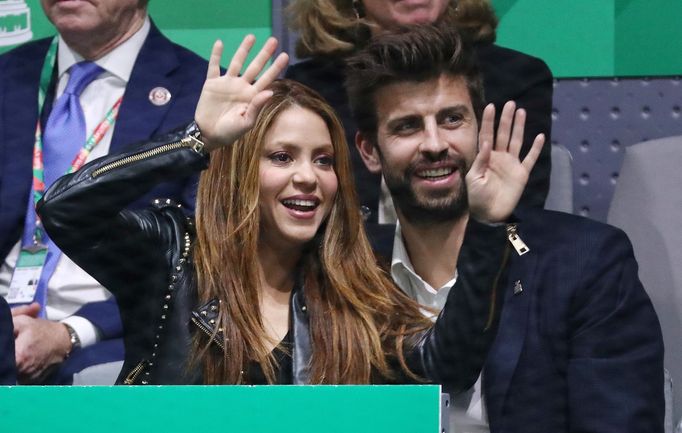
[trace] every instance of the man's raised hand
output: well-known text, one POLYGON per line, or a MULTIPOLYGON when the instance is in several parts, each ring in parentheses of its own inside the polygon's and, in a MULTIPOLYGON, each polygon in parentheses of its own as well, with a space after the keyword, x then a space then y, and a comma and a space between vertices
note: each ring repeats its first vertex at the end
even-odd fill
POLYGON ((545 140, 544 134, 538 134, 534 140, 531 149, 522 161, 518 158, 523 142, 526 113, 524 109, 516 109, 515 102, 509 101, 504 105, 496 135, 494 130, 495 108, 491 103, 484 110, 479 136, 479 152, 466 177, 471 216, 480 221, 489 222, 503 222, 510 216, 517 204, 527 183, 529 175, 539 156, 545 140))

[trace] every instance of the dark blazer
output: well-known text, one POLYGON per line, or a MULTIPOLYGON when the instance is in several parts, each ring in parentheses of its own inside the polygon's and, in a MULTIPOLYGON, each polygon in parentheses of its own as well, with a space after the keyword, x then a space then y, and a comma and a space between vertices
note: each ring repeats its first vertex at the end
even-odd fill
POLYGON ((16 372, 15 357, 13 327, 13 323, 10 310, 4 298, 0 296, 0 385, 11 385, 16 384, 16 372))
MULTIPOLYGON (((501 286, 506 292, 498 333, 483 369, 483 389, 492 433, 631 432, 662 432, 664 413, 663 382, 663 347, 660 326, 652 305, 638 278, 637 267, 630 242, 622 231, 607 225, 572 215, 546 211, 534 210, 519 213, 518 233, 531 250, 522 257, 513 252, 506 283, 501 286)), ((378 253, 391 256, 393 239, 386 228, 371 230, 378 253)))
MULTIPOLYGON (((551 118, 553 85, 551 72, 542 60, 517 51, 490 44, 480 44, 475 46, 481 72, 483 77, 486 100, 496 105, 498 122, 502 106, 509 100, 515 100, 518 107, 526 109, 528 115, 524 136, 524 145, 521 152, 523 156, 528 152, 535 136, 540 133, 546 134, 546 143, 529 179, 528 185, 519 203, 519 207, 533 207, 542 208, 549 190, 549 182, 551 166, 551 118)), ((380 176, 372 174, 367 170, 354 144, 357 128, 350 109, 344 86, 345 76, 343 58, 322 56, 309 59, 291 66, 286 70, 285 77, 299 81, 319 92, 336 111, 343 123, 350 149, 353 167, 360 203, 371 211, 368 221, 377 222, 380 187, 380 176)))
MULTIPOLYGON (((207 62, 195 54, 171 42, 152 24, 149 34, 138 56, 126 89, 112 138, 110 152, 117 153, 136 143, 184 124, 192 119, 207 67, 207 62), (169 103, 159 107, 149 101, 149 91, 158 86, 167 88, 172 96, 169 103)), ((45 39, 23 45, 0 57, 0 260, 4 258, 21 236, 31 183, 31 162, 37 113, 38 84, 43 60, 50 41, 45 39)), ((97 326, 103 337, 103 342, 74 353, 63 366, 65 377, 89 365, 122 358, 122 328, 114 300, 86 305, 75 314, 85 317, 97 326)), ((183 202, 187 208, 193 209, 196 180, 192 176, 174 182, 163 184, 137 202, 138 207, 146 206, 154 197, 173 197, 183 202)), ((42 118, 43 124, 46 119, 52 97, 48 94, 42 118)), ((50 93, 55 92, 53 83, 50 93)))

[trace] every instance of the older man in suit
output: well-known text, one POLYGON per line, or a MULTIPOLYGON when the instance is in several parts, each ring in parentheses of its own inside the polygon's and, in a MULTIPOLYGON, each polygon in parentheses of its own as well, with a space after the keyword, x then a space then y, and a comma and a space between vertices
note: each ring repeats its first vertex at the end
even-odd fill
MULTIPOLYGON (((459 253, 467 227, 475 220, 507 230, 509 242, 509 266, 500 276, 498 296, 505 297, 498 330, 484 366, 482 377, 470 392, 455 398, 455 422, 458 432, 642 432, 663 432, 663 348, 660 328, 655 312, 637 276, 637 266, 630 243, 622 230, 572 215, 532 209, 511 215, 537 156, 542 136, 538 136, 525 160, 519 160, 526 114, 509 102, 504 106, 496 135, 493 131, 494 106, 483 107, 480 77, 471 50, 455 31, 446 28, 422 27, 405 32, 380 36, 349 61, 348 80, 349 97, 360 129, 355 142, 369 170, 384 175, 397 209, 399 225, 372 230, 376 249, 390 264, 390 274, 404 291, 425 306, 441 309, 457 276, 459 253)), ((491 338, 483 331, 481 340, 491 338)))
MULTIPOLYGON (((89 366, 122 359, 121 323, 115 303, 107 291, 57 250, 42 231, 33 211, 33 205, 52 180, 69 170, 77 169, 83 161, 124 149, 128 145, 176 127, 192 118, 205 73, 206 61, 162 36, 147 14, 147 0, 101 0, 97 2, 42 0, 43 10, 59 32, 55 38, 28 43, 0 57, 0 233, 0 292, 12 304, 16 341, 16 358, 20 383, 69 383, 73 374, 89 366)), ((157 188, 139 204, 146 204, 153 197, 169 197, 193 207, 195 182, 190 178, 157 188)))

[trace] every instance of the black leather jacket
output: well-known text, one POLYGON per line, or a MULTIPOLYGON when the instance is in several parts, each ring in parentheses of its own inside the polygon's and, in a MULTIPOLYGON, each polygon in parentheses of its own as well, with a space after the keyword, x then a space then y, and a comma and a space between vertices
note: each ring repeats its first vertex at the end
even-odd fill
MULTIPOLYGON (((119 383, 142 384, 175 384, 202 383, 198 368, 188 368, 192 332, 213 332, 213 320, 219 307, 217 301, 197 307, 196 282, 192 261, 193 220, 170 200, 156 200, 152 209, 141 211, 126 210, 126 206, 158 183, 204 169, 209 160, 188 134, 194 131, 189 128, 146 144, 133 153, 107 156, 88 164, 76 173, 60 178, 49 190, 37 208, 47 232, 65 253, 115 295, 122 315, 126 355, 119 383)), ((495 296, 495 284, 504 266, 508 252, 504 227, 489 227, 471 223, 460 254, 466 267, 458 266, 458 282, 450 292, 445 308, 432 328, 410 341, 406 359, 413 372, 452 391, 466 389, 476 381, 495 332, 502 296, 495 296)), ((291 315, 293 383, 308 384, 308 369, 311 346, 305 302, 305 289, 297 286, 292 293, 291 315)))

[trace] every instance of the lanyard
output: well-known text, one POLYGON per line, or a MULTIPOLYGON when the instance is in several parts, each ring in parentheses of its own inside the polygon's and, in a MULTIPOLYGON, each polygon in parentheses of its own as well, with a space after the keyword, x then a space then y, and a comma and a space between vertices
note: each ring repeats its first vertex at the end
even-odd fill
MULTIPOLYGON (((44 233, 39 218, 34 210, 35 206, 45 193, 43 150, 42 132, 40 123, 40 119, 48 89, 54 70, 58 45, 58 38, 54 37, 45 57, 40 77, 38 97, 38 119, 36 127, 32 164, 32 193, 29 202, 29 210, 26 221, 28 228, 30 223, 33 227, 31 240, 33 245, 43 244, 44 233)), ((102 120, 96 127, 74 159, 66 173, 72 173, 78 170, 83 164, 92 150, 103 138, 116 121, 122 100, 122 95, 107 112, 102 120)), ((32 233, 28 229, 23 233, 32 233)), ((27 239, 24 239, 24 244, 27 245, 27 239)))

